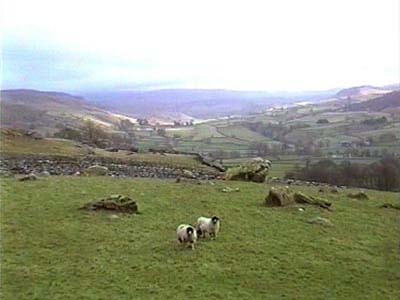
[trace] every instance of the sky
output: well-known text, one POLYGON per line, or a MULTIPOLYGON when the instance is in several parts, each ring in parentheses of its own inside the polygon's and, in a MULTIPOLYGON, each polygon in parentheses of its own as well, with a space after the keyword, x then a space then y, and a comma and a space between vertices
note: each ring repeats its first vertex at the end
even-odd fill
POLYGON ((109 1, 57 0, 1 0, 1 41, 2 59, 1 88, 30 88, 44 90, 75 91, 158 89, 167 88, 209 88, 243 90, 288 91, 320 90, 369 84, 382 85, 400 82, 400 45, 399 0, 314 0, 246 1, 205 0, 199 1, 183 0, 109 1))

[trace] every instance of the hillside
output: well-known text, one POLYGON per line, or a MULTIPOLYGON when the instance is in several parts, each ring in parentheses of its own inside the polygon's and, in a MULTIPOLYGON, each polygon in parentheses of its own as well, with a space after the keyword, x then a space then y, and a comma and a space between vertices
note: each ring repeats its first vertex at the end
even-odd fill
POLYGON ((400 91, 396 91, 389 93, 379 97, 369 100, 357 103, 350 104, 347 108, 350 111, 376 111, 376 112, 396 109, 397 111, 400 107, 400 91))
MULTIPOLYGON (((190 116, 177 112, 181 108, 177 103, 182 100, 182 106, 188 103, 182 95, 179 101, 165 99, 165 104, 160 97, 157 103, 164 103, 164 108, 176 111, 170 114, 156 113, 156 117, 149 117, 150 125, 130 124, 124 128, 118 128, 120 120, 128 117, 106 111, 78 97, 65 94, 22 90, 15 91, 3 91, 1 103, 2 111, 2 126, 31 129, 47 134, 51 137, 71 138, 78 143, 78 147, 73 143, 60 142, 64 147, 59 148, 50 146, 56 144, 56 139, 47 139, 40 142, 19 138, 15 141, 7 140, 5 147, 9 153, 30 153, 30 146, 33 152, 86 152, 79 148, 79 142, 105 148, 119 147, 126 150, 132 145, 138 148, 145 161, 150 156, 146 156, 149 149, 166 149, 175 151, 205 153, 218 160, 229 166, 237 164, 256 156, 268 157, 274 161, 272 176, 282 176, 297 165, 302 166, 306 160, 315 161, 324 158, 334 159, 338 163, 349 159, 355 162, 370 163, 390 154, 396 155, 400 153, 399 91, 367 98, 362 102, 349 103, 346 99, 331 100, 314 103, 273 108, 269 110, 246 115, 203 120, 192 125, 165 125, 160 121, 170 119, 173 115, 184 120, 190 120, 190 116), (79 127, 85 118, 90 118, 113 133, 101 138, 108 141, 100 143, 87 143, 87 133, 79 129, 80 137, 76 138, 65 135, 53 135, 60 123, 64 126, 79 127)), ((226 91, 195 91, 193 93, 197 98, 188 109, 199 112, 195 103, 209 103, 208 111, 213 109, 212 101, 205 100, 209 97, 223 96, 235 98, 237 94, 226 91)), ((145 92, 143 98, 138 103, 132 102, 131 109, 142 110, 151 109, 151 105, 146 103, 146 99, 154 100, 163 93, 173 96, 175 91, 161 91, 145 92)), ((124 152, 112 153, 99 149, 94 150, 106 155, 125 156, 124 152)), ((262 93, 242 93, 250 97, 259 97, 262 93)), ((225 100, 221 102, 234 107, 235 100, 225 100)), ((245 103, 238 99, 240 105, 245 103)), ((127 106, 125 113, 129 110, 127 106)))
MULTIPOLYGON (((179 169, 183 168, 200 172, 210 173, 215 173, 215 170, 203 164, 194 156, 190 155, 168 154, 161 155, 156 153, 133 153, 129 151, 109 152, 102 149, 88 146, 75 141, 55 138, 45 138, 37 139, 31 136, 27 136, 25 131, 6 129, 2 128, 0 132, 0 155, 3 162, 12 161, 19 161, 21 165, 26 167, 25 163, 28 158, 34 161, 37 167, 42 170, 47 169, 41 167, 42 161, 55 160, 53 165, 57 165, 58 160, 65 161, 69 161, 72 165, 79 161, 86 161, 92 163, 99 162, 113 166, 117 164, 121 166, 151 166, 161 168, 166 168, 179 169)), ((54 175, 67 174, 71 174, 71 170, 66 169, 63 171, 57 171, 54 175)), ((126 175, 126 171, 120 174, 126 175)))
POLYGON ((55 92, 47 92, 32 90, 2 90, 0 103, 1 107, 1 123, 2 127, 9 127, 23 129, 27 130, 32 129, 43 134, 51 134, 57 131, 57 127, 61 125, 65 127, 79 127, 83 123, 85 119, 90 119, 102 127, 111 129, 116 127, 122 119, 126 119, 127 117, 120 116, 99 108, 80 97, 74 96, 68 94, 55 92))
POLYGON ((368 85, 363 85, 365 86, 360 86, 347 88, 339 91, 340 92, 337 92, 335 96, 340 98, 345 97, 358 97, 372 95, 377 95, 389 93, 393 91, 394 87, 395 86, 377 87, 376 87, 368 85))
POLYGON ((7 299, 150 299, 306 299, 367 300, 400 299, 400 264, 398 250, 400 231, 397 210, 380 208, 383 203, 399 204, 398 194, 368 191, 369 200, 355 200, 347 197, 351 189, 341 190, 336 194, 319 192, 315 187, 293 187, 308 194, 326 198, 333 203, 333 211, 328 211, 312 206, 305 206, 305 211, 299 211, 297 207, 265 207, 264 198, 271 185, 216 181, 214 185, 180 184, 164 180, 136 179, 52 177, 30 182, 19 182, 9 178, 2 181, 2 244, 1 267, 2 298, 7 299), (197 243, 194 251, 178 246, 175 228, 182 223, 193 223, 200 216, 210 216, 214 214, 221 218, 221 230, 216 240, 205 239, 197 243), (78 209, 89 202, 112 194, 125 194, 136 200, 141 214, 135 215, 86 212, 78 209), (308 220, 319 216, 329 219, 334 226, 309 224, 308 220), (239 192, 229 193, 220 192, 226 186, 239 192))

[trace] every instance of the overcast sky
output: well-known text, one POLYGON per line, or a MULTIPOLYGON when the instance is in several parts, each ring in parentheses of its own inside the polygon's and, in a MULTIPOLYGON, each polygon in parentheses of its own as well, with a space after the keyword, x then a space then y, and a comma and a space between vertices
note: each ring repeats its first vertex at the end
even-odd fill
POLYGON ((197 1, 181 0, 106 1, 60 0, 2 0, 2 88, 29 88, 66 91, 117 89, 196 88, 218 88, 242 90, 294 91, 303 90, 316 90, 367 84, 380 85, 400 82, 399 41, 399 0, 311 0, 239 1, 205 0, 197 1))

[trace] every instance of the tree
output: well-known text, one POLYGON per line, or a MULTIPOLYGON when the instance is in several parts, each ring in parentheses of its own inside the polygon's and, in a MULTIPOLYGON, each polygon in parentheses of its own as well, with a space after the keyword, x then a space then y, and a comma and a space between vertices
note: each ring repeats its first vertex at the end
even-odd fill
POLYGON ((120 121, 119 128, 124 131, 129 131, 133 129, 134 125, 134 123, 133 123, 128 119, 124 119, 120 121))
POLYGON ((392 142, 396 140, 397 139, 395 134, 391 132, 386 132, 388 133, 382 133, 379 137, 380 142, 392 142))
POLYGON ((54 137, 65 139, 67 139, 77 141, 82 141, 82 135, 80 131, 75 129, 66 127, 67 128, 62 128, 57 132, 54 135, 54 137))
POLYGON ((365 164, 352 163, 349 161, 345 161, 337 165, 333 160, 321 160, 315 163, 300 169, 298 167, 293 171, 289 172, 284 176, 287 178, 295 178, 303 180, 323 182, 338 185, 355 186, 360 187, 395 191, 400 189, 400 159, 390 155, 385 157, 379 161, 367 165, 365 164))
POLYGON ((329 120, 325 118, 323 119, 319 119, 317 122, 317 124, 328 124, 329 122, 329 120))
POLYGON ((157 130, 157 134, 160 136, 165 137, 166 135, 166 130, 163 128, 158 128, 157 130))
POLYGON ((95 145, 100 146, 100 141, 103 139, 107 139, 108 137, 107 133, 98 125, 93 121, 91 119, 87 119, 84 123, 82 130, 83 136, 88 139, 90 143, 97 144, 95 145))

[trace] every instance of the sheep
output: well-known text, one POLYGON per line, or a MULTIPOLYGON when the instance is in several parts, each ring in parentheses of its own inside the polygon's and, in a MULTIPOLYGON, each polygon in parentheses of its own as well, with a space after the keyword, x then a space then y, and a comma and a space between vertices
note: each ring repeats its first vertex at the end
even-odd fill
POLYGON ((220 219, 216 216, 210 217, 212 218, 202 217, 198 218, 197 223, 196 229, 198 237, 205 237, 207 232, 211 237, 212 237, 216 238, 220 228, 220 219))
POLYGON ((179 225, 176 232, 177 232, 177 235, 179 243, 184 244, 190 244, 190 245, 193 251, 194 249, 194 244, 196 243, 197 239, 197 234, 195 229, 193 226, 186 224, 182 224, 180 225, 179 225))

